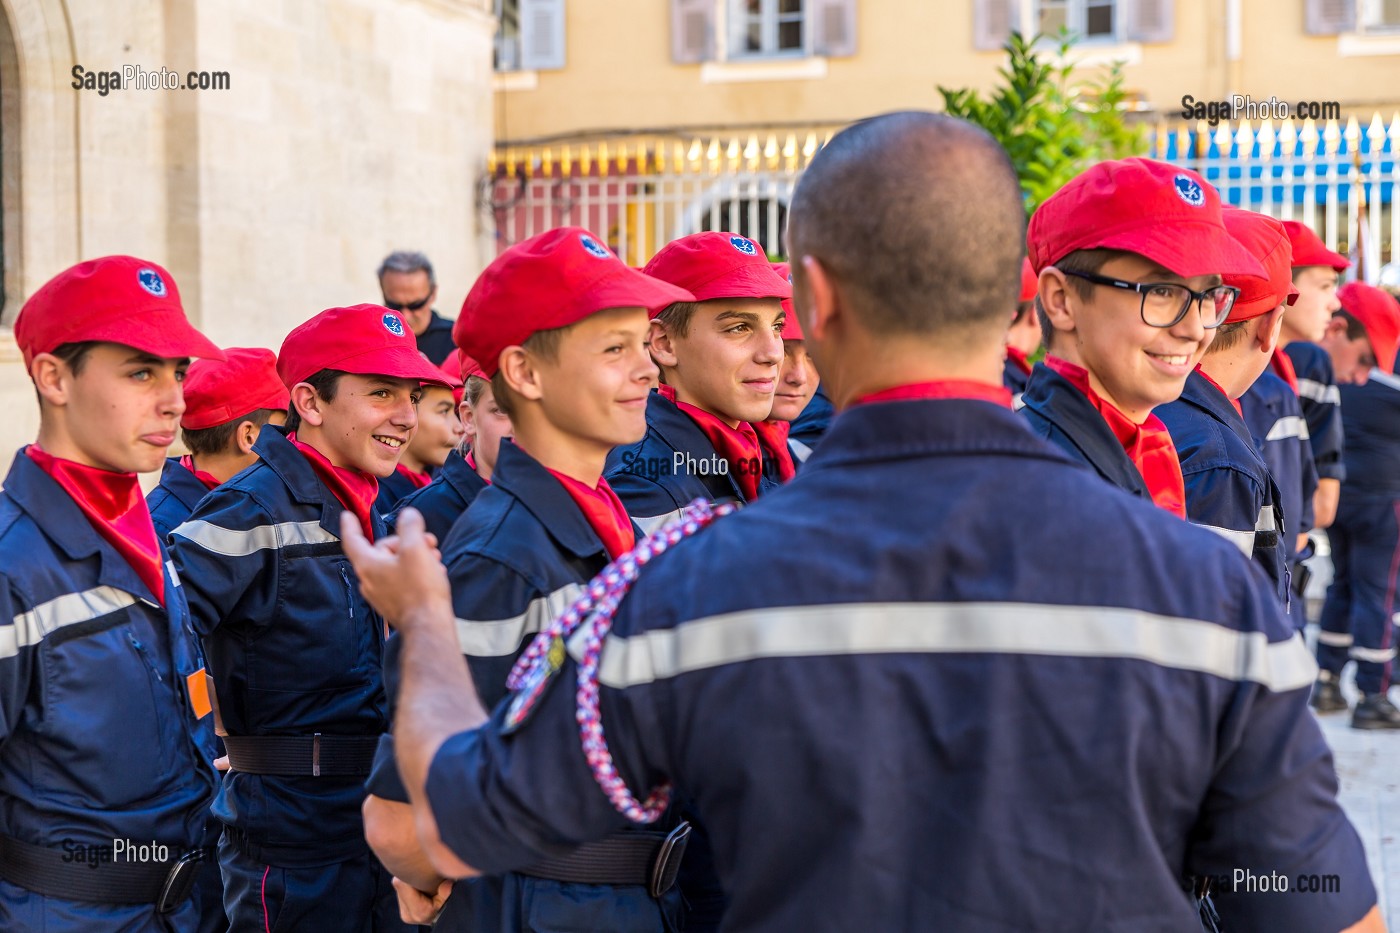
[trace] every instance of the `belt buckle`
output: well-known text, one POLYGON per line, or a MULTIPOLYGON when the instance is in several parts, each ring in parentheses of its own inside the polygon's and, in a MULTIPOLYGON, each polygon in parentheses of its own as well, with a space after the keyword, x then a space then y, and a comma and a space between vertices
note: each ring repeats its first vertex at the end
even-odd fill
POLYGON ((662 897, 675 883, 692 828, 688 822, 682 821, 661 843, 654 861, 648 887, 649 894, 655 899, 662 897))
POLYGON ((205 849, 196 849, 184 855, 173 864, 166 878, 156 903, 157 913, 164 914, 174 911, 188 898, 194 886, 199 867, 206 857, 205 849))

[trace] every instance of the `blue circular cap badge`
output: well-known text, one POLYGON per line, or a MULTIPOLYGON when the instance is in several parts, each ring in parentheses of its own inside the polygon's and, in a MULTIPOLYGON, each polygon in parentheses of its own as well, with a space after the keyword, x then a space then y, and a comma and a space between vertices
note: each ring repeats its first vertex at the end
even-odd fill
POLYGON ((755 244, 743 237, 737 236, 732 236, 730 240, 731 245, 738 251, 747 255, 755 255, 757 250, 755 244))
POLYGON ((1190 205, 1197 207, 1204 205, 1206 199, 1205 194, 1200 184, 1185 174, 1178 174, 1174 180, 1175 189, 1179 196, 1190 205))
POLYGON ((155 270, 148 268, 141 268, 137 274, 139 284, 149 293, 157 297, 166 297, 167 290, 162 278, 155 270))
POLYGON ((392 313, 385 313, 382 318, 382 323, 389 332, 398 337, 402 337, 405 332, 403 324, 398 316, 392 313))
POLYGON ((579 240, 586 251, 597 258, 606 259, 614 258, 612 253, 605 247, 592 238, 586 235, 580 235, 579 240))

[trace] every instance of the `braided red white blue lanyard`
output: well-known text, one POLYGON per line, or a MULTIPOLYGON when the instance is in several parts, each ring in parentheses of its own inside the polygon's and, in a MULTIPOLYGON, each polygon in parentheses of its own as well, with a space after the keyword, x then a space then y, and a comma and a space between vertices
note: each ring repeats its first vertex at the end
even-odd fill
POLYGON ((507 715, 508 725, 521 723, 551 677, 563 666, 565 643, 582 626, 582 653, 577 672, 577 720, 584 753, 594 777, 616 809, 635 823, 651 823, 658 819, 670 804, 671 786, 668 782, 651 790, 644 802, 633 796, 615 767, 603 730, 599 708, 598 668, 601 651, 620 601, 636 579, 641 567, 686 537, 690 537, 715 519, 738 510, 735 503, 712 504, 698 498, 683 508, 679 515, 644 539, 637 547, 613 560, 588 585, 584 594, 533 640, 510 673, 506 686, 517 694, 507 715))

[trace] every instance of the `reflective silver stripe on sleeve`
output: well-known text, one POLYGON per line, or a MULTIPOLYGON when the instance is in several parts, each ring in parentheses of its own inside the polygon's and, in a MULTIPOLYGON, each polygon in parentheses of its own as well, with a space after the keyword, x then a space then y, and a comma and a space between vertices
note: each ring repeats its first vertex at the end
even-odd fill
POLYGON ((1370 370, 1368 378, 1376 382, 1398 390, 1400 390, 1400 376, 1385 372, 1377 367, 1370 370))
POLYGON ((1293 438, 1308 440, 1310 436, 1305 419, 1299 416, 1286 416, 1277 420, 1266 435, 1266 441, 1272 441, 1293 438))
POLYGON ((632 516, 633 520, 642 532, 644 536, 649 535, 657 528, 681 514, 681 509, 650 517, 642 517, 632 516))
POLYGON ((1323 630, 1319 630, 1317 634, 1317 639, 1320 644, 1336 647, 1349 647, 1353 644, 1354 638, 1350 633, 1331 632, 1323 630))
POLYGON ((511 655, 521 646, 527 636, 540 632, 565 611, 584 591, 582 586, 571 582, 546 596, 533 599, 522 614, 507 619, 482 621, 461 619, 456 620, 459 644, 463 654, 472 657, 499 657, 511 655))
POLYGON ((1012 403, 1012 407, 1013 411, 1019 411, 1025 407, 1023 396, 1024 393, 1017 393, 1013 396, 1012 403))
POLYGON ((1320 403, 1340 405, 1340 395, 1337 386, 1325 384, 1309 379, 1298 379, 1298 391, 1300 396, 1320 403))
POLYGON ((230 557, 245 557, 264 549, 279 549, 287 546, 339 542, 339 538, 324 529, 315 521, 283 523, 257 526, 249 529, 230 529, 201 520, 193 520, 178 526, 172 533, 188 540, 211 552, 230 557))
POLYGON ((1265 505, 1261 507, 1256 521, 1255 532, 1277 532, 1279 529, 1276 520, 1275 511, 1272 506, 1265 505))
POLYGON ((173 561, 167 560, 165 563, 165 568, 168 573, 173 586, 178 587, 182 584, 173 561))
POLYGON ((1361 661, 1383 664, 1395 659, 1397 654, 1396 649, 1375 649, 1352 645, 1349 652, 1352 658, 1361 661))
MULTIPOLYGON (((1311 686, 1317 674, 1316 663, 1299 635, 1271 644, 1263 632, 1239 632, 1211 622, 1162 616, 1127 608, 1004 603, 909 603, 905 604, 852 604, 777 608, 722 615, 686 622, 673 629, 653 630, 628 638, 609 635, 600 662, 599 681, 613 688, 628 688, 690 672, 757 659, 904 653, 966 653, 1138 659, 1169 668, 1205 673, 1231 680, 1258 683, 1276 692, 1311 686)), ((568 646, 576 657, 583 649, 578 632, 568 646)))
POLYGON ((798 462, 805 463, 812 452, 812 448, 800 441, 789 438, 788 443, 791 452, 798 462))
POLYGON ((1215 533, 1235 544, 1246 557, 1252 557, 1255 540, 1255 530, 1241 531, 1204 524, 1192 523, 1198 527, 1215 533))
POLYGON ((59 629, 101 617, 135 604, 138 600, 132 594, 109 586, 102 586, 81 592, 68 594, 48 601, 14 617, 13 625, 0 627, 0 658, 16 656, 20 648, 36 645, 48 635, 59 629))

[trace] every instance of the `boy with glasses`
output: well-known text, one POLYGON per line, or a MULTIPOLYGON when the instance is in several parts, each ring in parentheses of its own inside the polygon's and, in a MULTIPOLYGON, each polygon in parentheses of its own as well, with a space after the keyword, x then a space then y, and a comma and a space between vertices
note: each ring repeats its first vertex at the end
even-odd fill
POLYGON ((1083 172, 1038 208, 1027 234, 1031 262, 1039 276, 1037 308, 1048 357, 1034 368, 1023 394, 1024 412, 1034 431, 1095 470, 1108 482, 1185 518, 1185 488, 1178 456, 1168 431, 1151 410, 1180 396, 1187 378, 1206 351, 1214 330, 1227 318, 1238 291, 1221 283, 1221 274, 1261 274, 1259 263, 1225 231, 1218 193, 1194 172, 1151 160, 1136 158, 1100 163, 1083 172))

